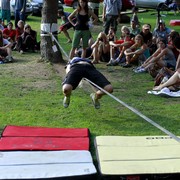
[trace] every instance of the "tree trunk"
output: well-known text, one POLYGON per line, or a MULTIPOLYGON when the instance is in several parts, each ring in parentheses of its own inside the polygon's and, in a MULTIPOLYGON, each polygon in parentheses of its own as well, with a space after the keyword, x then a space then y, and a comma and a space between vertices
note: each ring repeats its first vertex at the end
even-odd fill
POLYGON ((52 37, 56 38, 56 39, 58 38, 57 34, 58 30, 57 18, 58 4, 58 0, 44 0, 43 3, 42 13, 41 28, 41 46, 40 44, 41 51, 41 59, 44 61, 49 61, 53 63, 55 63, 64 62, 61 51, 60 51, 59 47, 52 37), (51 33, 52 35, 52 36, 50 35, 51 33), (56 28, 53 28, 54 27, 56 28))

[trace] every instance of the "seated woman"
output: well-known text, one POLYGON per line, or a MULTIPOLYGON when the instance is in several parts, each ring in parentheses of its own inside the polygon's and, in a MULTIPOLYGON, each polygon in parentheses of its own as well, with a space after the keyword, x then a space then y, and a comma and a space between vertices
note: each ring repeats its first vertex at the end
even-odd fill
POLYGON ((92 56, 93 56, 93 60, 92 63, 97 64, 95 63, 99 63, 99 61, 105 61, 105 62, 109 61, 110 55, 110 47, 109 43, 108 34, 107 36, 104 32, 100 32, 98 36, 96 41, 92 44, 91 48, 93 49, 92 56))
POLYGON ((20 53, 24 53, 23 52, 31 50, 33 52, 35 52, 35 48, 36 49, 38 45, 36 37, 37 35, 36 31, 32 30, 30 25, 28 24, 27 23, 24 27, 24 33, 18 38, 17 49, 20 53))
POLYGON ((12 48, 11 50, 12 46, 12 43, 7 40, 8 39, 3 38, 3 33, 0 29, 0 61, 5 62, 13 62, 14 60, 12 56, 12 48))
MULTIPOLYGON (((178 54, 178 58, 177 58, 175 70, 169 69, 171 68, 164 67, 159 71, 155 78, 155 86, 157 86, 165 82, 179 69, 180 69, 180 43, 179 45, 180 40, 180 36, 176 36, 178 37, 174 38, 172 44, 173 46, 176 50, 178 54)), ((169 48, 169 45, 168 46, 169 48)))
POLYGON ((136 73, 143 72, 156 68, 157 69, 161 69, 162 67, 166 67, 170 68, 175 69, 176 63, 176 59, 171 49, 168 48, 165 40, 161 39, 159 40, 158 41, 158 46, 159 46, 155 53, 151 56, 139 67, 138 66, 136 73))
POLYGON ((21 37, 21 36, 24 32, 24 21, 20 20, 19 20, 17 24, 16 32, 16 36, 15 41, 16 39, 16 45, 14 49, 17 49, 17 45, 19 37, 21 37))
POLYGON ((114 41, 110 41, 110 60, 107 65, 107 66, 114 65, 118 65, 118 64, 123 62, 125 59, 124 55, 124 51, 128 48, 133 44, 134 44, 134 42, 132 38, 134 37, 130 32, 129 28, 126 26, 122 26, 121 31, 121 38, 119 40, 112 42, 114 41))
POLYGON ((175 38, 180 37, 179 32, 175 31, 171 31, 170 35, 169 33, 168 43, 168 47, 172 50, 174 54, 176 59, 178 59, 179 53, 175 46, 173 42, 175 39, 175 38))
POLYGON ((135 44, 134 44, 129 48, 127 50, 126 49, 124 53, 126 57, 126 63, 122 66, 125 67, 131 67, 132 63, 136 62, 138 64, 142 64, 142 62, 144 62, 150 55, 150 53, 148 47, 146 43, 144 43, 143 38, 141 35, 137 35, 135 38, 135 44))
POLYGON ((176 85, 180 86, 180 69, 176 69, 178 70, 170 77, 170 79, 164 83, 159 85, 160 86, 156 86, 152 89, 155 90, 157 90, 158 91, 164 88, 164 87, 168 87, 169 89, 173 88, 171 89, 174 90, 174 87, 172 87, 176 85))

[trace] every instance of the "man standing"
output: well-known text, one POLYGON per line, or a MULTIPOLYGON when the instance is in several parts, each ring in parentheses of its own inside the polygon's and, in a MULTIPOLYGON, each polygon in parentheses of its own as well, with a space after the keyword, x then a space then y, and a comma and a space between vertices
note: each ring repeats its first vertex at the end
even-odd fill
POLYGON ((98 22, 99 20, 99 12, 100 0, 89 0, 88 2, 88 6, 93 10, 94 14, 98 17, 98 22))
POLYGON ((104 4, 103 10, 102 19, 105 24, 104 25, 104 31, 107 35, 109 30, 110 27, 114 28, 115 32, 117 31, 117 25, 118 17, 120 20, 120 14, 122 6, 122 0, 104 0, 103 6, 104 4))
POLYGON ((26 4, 26 0, 16 0, 15 3, 15 27, 17 27, 17 24, 19 20, 21 20, 25 22, 25 18, 26 4))
POLYGON ((2 25, 4 25, 6 19, 8 25, 8 23, 9 23, 11 19, 10 4, 10 0, 1 0, 1 6, 2 20, 2 25))

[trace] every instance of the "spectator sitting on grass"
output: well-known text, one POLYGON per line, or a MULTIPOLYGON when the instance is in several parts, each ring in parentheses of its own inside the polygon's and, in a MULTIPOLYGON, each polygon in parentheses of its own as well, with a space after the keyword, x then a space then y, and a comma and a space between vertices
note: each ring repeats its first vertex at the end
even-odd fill
POLYGON ((141 64, 150 56, 149 50, 146 43, 144 43, 143 38, 140 34, 135 37, 135 42, 130 48, 126 49, 124 53, 126 57, 126 63, 122 66, 125 67, 131 67, 132 65, 132 63, 141 64))
POLYGON ((24 32, 24 22, 21 20, 19 20, 17 24, 16 33, 16 41, 18 41, 18 39, 24 32))
POLYGON ((135 21, 133 20, 131 20, 130 26, 129 30, 130 28, 130 33, 134 35, 135 36, 139 34, 140 34, 140 30, 138 26, 137 28, 137 25, 135 21))
POLYGON ((7 29, 6 27, 3 31, 3 38, 4 38, 11 42, 13 45, 14 47, 15 43, 16 31, 17 30, 13 29, 13 23, 11 22, 10 21, 7 25, 7 29))
POLYGON ((180 86, 180 69, 176 69, 178 70, 170 77, 170 79, 164 83, 159 85, 160 86, 156 86, 152 89, 158 91, 166 87, 168 87, 170 89, 174 90, 174 87, 172 86, 178 85, 179 88, 180 86))
POLYGON ((125 62, 125 58, 124 51, 128 48, 133 44, 134 44, 133 37, 134 39, 134 35, 130 34, 130 31, 128 27, 126 26, 122 26, 121 31, 121 38, 118 40, 114 42, 112 41, 110 41, 110 60, 107 65, 107 66, 114 65, 119 65, 117 64, 125 62))
MULTIPOLYGON (((91 48, 93 49, 92 56, 93 56, 93 60, 92 63, 95 64, 100 62, 98 61, 105 61, 105 62, 109 61, 110 55, 110 48, 108 36, 103 32, 100 32, 98 36, 96 41, 92 44, 91 48)), ((113 39, 115 38, 111 38, 109 39, 113 39)))
POLYGON ((151 25, 149 24, 144 24, 142 27, 142 32, 141 30, 140 34, 143 38, 145 44, 146 43, 150 51, 151 56, 155 51, 157 49, 154 49, 154 45, 155 45, 153 42, 153 36, 151 30, 151 25))
POLYGON ((175 69, 176 64, 176 60, 174 55, 171 49, 168 48, 167 45, 166 41, 162 39, 161 38, 158 42, 158 46, 159 46, 155 53, 148 58, 141 66, 137 68, 135 72, 139 73, 144 72, 149 70, 150 72, 153 69, 161 69, 162 67, 166 67, 170 68, 175 69))
POLYGON ((165 22, 164 21, 160 21, 158 24, 158 27, 154 29, 153 34, 153 38, 156 39, 160 39, 158 38, 164 39, 167 43, 168 41, 168 37, 171 31, 171 29, 165 26, 165 22))
POLYGON ((30 51, 35 52, 35 49, 39 49, 38 46, 37 39, 36 35, 37 37, 37 32, 31 29, 31 26, 28 24, 27 23, 24 27, 24 31, 22 35, 20 36, 19 36, 17 45, 17 49, 20 53, 24 53, 26 51, 30 51))
POLYGON ((179 33, 180 32, 175 31, 171 31, 171 33, 169 35, 168 42, 168 46, 173 52, 177 61, 179 54, 179 53, 177 49, 174 44, 174 40, 178 37, 180 36, 179 33))
POLYGON ((3 38, 3 33, 0 29, 0 57, 1 61, 8 62, 13 62, 14 60, 12 56, 12 51, 11 46, 12 48, 12 43, 7 40, 8 39, 3 38))
MULTIPOLYGON (((167 73, 165 73, 165 76, 160 79, 162 79, 159 84, 156 85, 163 84, 165 82, 178 71, 180 72, 180 42, 179 44, 180 40, 180 36, 179 36, 177 37, 173 40, 173 44, 174 46, 177 50, 179 54, 179 55, 177 59, 175 70, 175 71, 170 70, 172 69, 168 69, 166 70, 170 76, 167 77, 167 73), (165 77, 165 81, 164 79, 165 77)), ((178 89, 180 89, 180 83, 178 83, 174 85, 170 88, 173 88, 173 90, 178 89)), ((163 85, 165 88, 166 86, 165 84, 165 86, 163 85)), ((172 83, 172 80, 171 81, 172 83)))

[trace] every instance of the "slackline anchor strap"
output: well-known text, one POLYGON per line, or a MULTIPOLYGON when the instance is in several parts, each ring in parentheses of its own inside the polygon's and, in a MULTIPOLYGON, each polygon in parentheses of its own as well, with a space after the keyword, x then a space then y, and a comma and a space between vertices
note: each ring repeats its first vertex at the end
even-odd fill
POLYGON ((83 79, 85 80, 100 90, 111 97, 112 98, 127 108, 133 112, 137 115, 139 116, 154 126, 159 129, 163 132, 171 137, 175 140, 180 143, 180 138, 175 135, 158 124, 149 118, 144 115, 140 112, 134 108, 125 103, 105 90, 94 83, 88 79, 86 78, 83 79))

